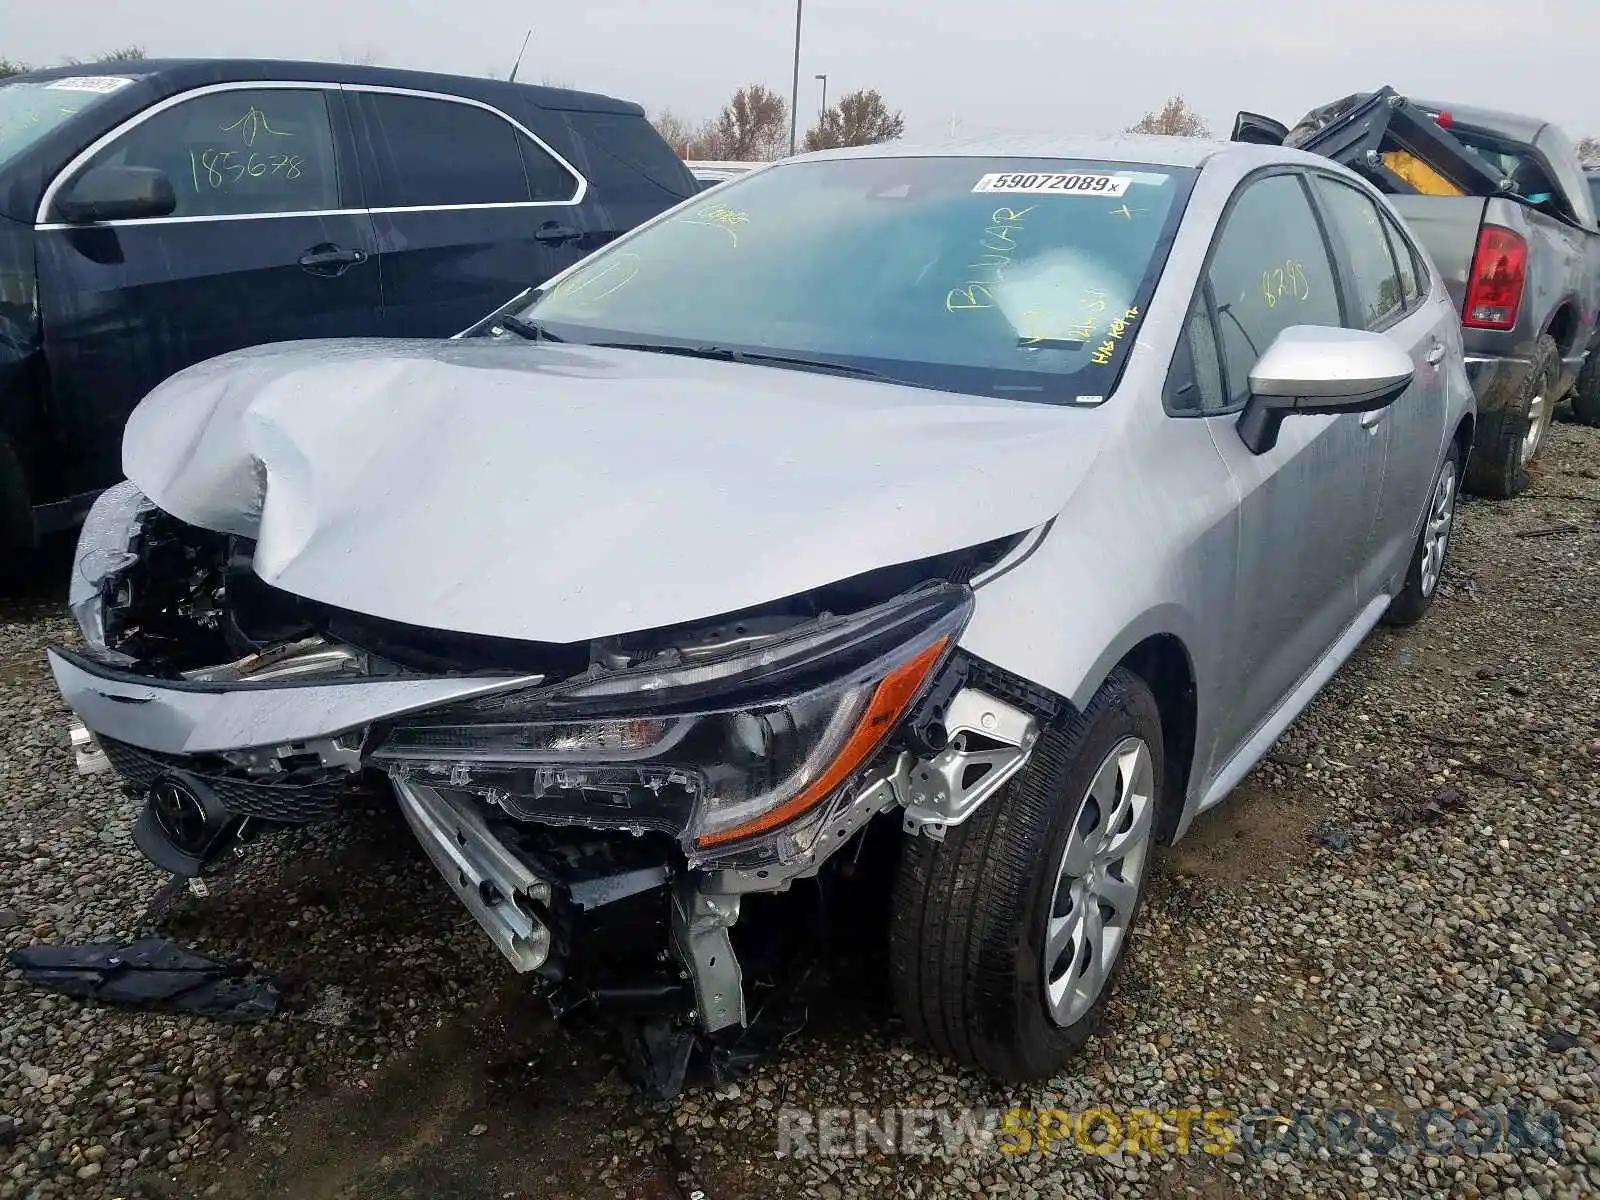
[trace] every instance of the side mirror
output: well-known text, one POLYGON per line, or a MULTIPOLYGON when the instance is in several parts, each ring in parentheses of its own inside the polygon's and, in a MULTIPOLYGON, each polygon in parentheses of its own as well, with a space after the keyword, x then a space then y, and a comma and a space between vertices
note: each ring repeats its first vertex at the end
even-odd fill
POLYGON ((1303 325, 1284 328, 1259 359, 1249 377, 1251 396, 1237 422, 1239 436, 1251 453, 1264 454, 1276 445, 1279 429, 1285 416, 1368 412, 1388 406, 1411 384, 1416 369, 1411 358, 1383 335, 1362 330, 1303 325))
POLYGON ((1237 114, 1229 140, 1236 142, 1271 145, 1282 145, 1289 134, 1289 128, 1276 120, 1262 115, 1242 111, 1237 114))
POLYGON ((171 181, 162 170, 146 167, 108 165, 92 168, 78 177, 56 201, 57 214, 67 223, 77 224, 169 216, 176 209, 177 200, 171 181))

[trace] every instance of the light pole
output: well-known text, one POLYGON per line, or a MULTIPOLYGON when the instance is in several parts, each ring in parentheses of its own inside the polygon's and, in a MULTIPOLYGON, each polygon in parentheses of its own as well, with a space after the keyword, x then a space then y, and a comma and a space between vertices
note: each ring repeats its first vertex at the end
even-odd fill
POLYGON ((828 77, 827 73, 819 73, 814 76, 822 85, 821 91, 820 116, 825 116, 827 109, 827 87, 828 77))
POLYGON ((796 0, 796 13, 793 70, 790 111, 791 123, 789 143, 789 153, 792 157, 796 150, 798 88, 801 32, 803 5, 803 0, 796 0))

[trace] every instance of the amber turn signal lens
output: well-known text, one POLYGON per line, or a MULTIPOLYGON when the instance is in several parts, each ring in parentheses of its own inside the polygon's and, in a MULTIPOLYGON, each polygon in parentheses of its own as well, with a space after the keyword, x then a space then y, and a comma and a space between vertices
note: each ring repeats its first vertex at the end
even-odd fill
POLYGON ((826 770, 789 800, 756 818, 737 827, 704 835, 697 839, 697 846, 708 847, 744 838, 770 830, 807 811, 830 794, 866 760, 898 722, 948 645, 949 637, 945 635, 890 672, 878 683, 862 716, 826 770))

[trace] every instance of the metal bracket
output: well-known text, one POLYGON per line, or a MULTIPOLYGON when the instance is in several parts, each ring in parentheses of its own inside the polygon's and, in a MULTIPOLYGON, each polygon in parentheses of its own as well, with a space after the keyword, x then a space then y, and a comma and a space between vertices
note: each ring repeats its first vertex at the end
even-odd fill
POLYGON ((931 759, 917 762, 911 769, 903 826, 906 833, 942 840, 948 828, 964 823, 978 807, 1026 764, 1039 733, 1038 721, 1030 714, 970 686, 956 694, 945 717, 949 740, 945 749, 931 759))
POLYGON ((730 941, 729 931, 739 918, 740 897, 736 895, 714 895, 702 892, 691 877, 680 878, 674 892, 672 919, 675 948, 690 972, 696 999, 696 1010, 702 1029, 709 1033, 733 1025, 745 1025, 746 1017, 741 970, 730 941))

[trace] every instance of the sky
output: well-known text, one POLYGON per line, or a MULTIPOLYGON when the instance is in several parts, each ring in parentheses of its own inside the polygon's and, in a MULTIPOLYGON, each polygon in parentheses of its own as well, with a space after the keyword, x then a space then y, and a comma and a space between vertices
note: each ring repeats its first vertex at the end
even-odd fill
MULTIPOLYGON (((906 116, 909 139, 999 132, 1115 132, 1178 93, 1223 137, 1240 108, 1292 121, 1316 104, 1384 84, 1429 99, 1513 110, 1553 120, 1575 138, 1600 130, 1600 0, 1055 0, 802 0, 800 129, 818 110, 823 72, 831 99, 852 88, 875 87, 906 116)), ((135 43, 154 56, 264 57, 347 60, 476 75, 508 72, 526 31, 534 31, 518 78, 603 92, 696 120, 714 115, 737 87, 754 81, 790 94, 796 0, 586 0, 565 6, 524 0, 166 0, 0 0, 0 57, 45 65, 135 43)))

